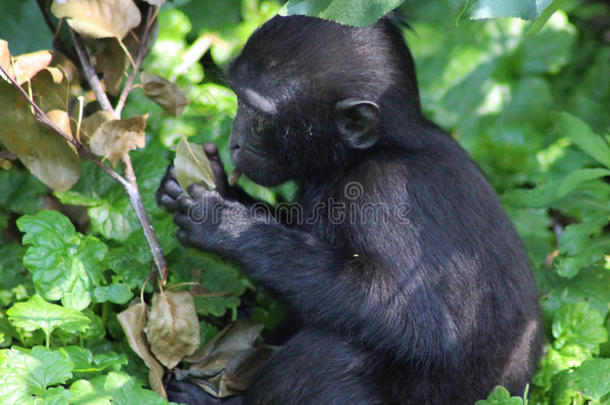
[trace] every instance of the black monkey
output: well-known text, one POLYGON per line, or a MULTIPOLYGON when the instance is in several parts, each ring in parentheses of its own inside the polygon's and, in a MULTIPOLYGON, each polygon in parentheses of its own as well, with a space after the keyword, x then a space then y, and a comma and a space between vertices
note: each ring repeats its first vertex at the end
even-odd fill
POLYGON ((496 385, 504 385, 513 394, 521 395, 533 372, 541 349, 541 324, 537 292, 524 248, 484 174, 455 140, 422 115, 413 59, 393 18, 385 17, 369 28, 356 28, 306 16, 276 17, 257 29, 230 67, 228 78, 239 102, 230 142, 232 161, 247 177, 264 186, 274 186, 293 178, 299 186, 299 215, 278 215, 280 207, 266 207, 251 200, 243 191, 228 186, 214 145, 207 145, 219 184, 218 193, 193 185, 183 197, 170 168, 157 194, 159 203, 175 213, 179 241, 195 248, 215 252, 240 263, 253 280, 282 296, 303 325, 266 364, 242 401, 246 404, 401 404, 466 405, 486 396, 496 385))

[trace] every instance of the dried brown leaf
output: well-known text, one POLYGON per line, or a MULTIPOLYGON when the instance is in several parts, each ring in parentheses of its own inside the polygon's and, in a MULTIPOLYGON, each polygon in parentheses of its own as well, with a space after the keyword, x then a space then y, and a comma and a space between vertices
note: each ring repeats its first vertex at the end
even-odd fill
POLYGON ((66 18, 69 25, 76 31, 87 36, 97 38, 115 37, 121 39, 125 37, 130 30, 138 26, 141 21, 141 15, 139 10, 132 0, 65 0, 61 1, 55 0, 51 7, 51 12, 58 18, 66 18))
POLYGON ((69 88, 69 84, 60 70, 56 68, 49 67, 36 74, 31 80, 31 84, 34 102, 45 111, 57 109, 67 111, 70 97, 69 88))
POLYGON ((167 396, 163 387, 162 380, 164 372, 164 368, 154 357, 149 351, 146 339, 144 334, 144 330, 146 323, 146 306, 143 302, 130 307, 117 315, 120 324, 127 338, 129 345, 132 349, 145 363, 149 369, 149 382, 152 389, 160 395, 167 399, 167 396))
POLYGON ((188 142, 186 138, 182 138, 178 144, 176 150, 176 156, 174 162, 176 177, 179 184, 185 191, 191 184, 202 183, 209 189, 215 189, 214 177, 209 160, 204 151, 202 146, 188 142))
POLYGON ((14 57, 13 63, 13 67, 17 82, 21 84, 32 78, 39 72, 47 67, 52 62, 53 54, 49 51, 43 50, 35 52, 21 55, 14 57))
POLYGON ((90 138, 89 143, 92 152, 109 160, 113 166, 128 152, 145 146, 145 130, 148 114, 141 116, 134 116, 126 119, 116 120, 110 120, 102 123, 90 138))
POLYGON ((80 178, 80 159, 64 139, 48 127, 38 122, 31 112, 30 106, 17 90, 7 82, 0 80, 0 105, 4 106, 0 117, 0 140, 8 150, 17 156, 30 172, 51 188, 58 191, 66 191, 80 178))
POLYGON ((153 295, 152 304, 147 325, 145 331, 151 350, 159 361, 168 368, 173 368, 186 356, 191 355, 200 345, 200 328, 193 298, 187 291, 178 292, 166 291, 153 295))
MULTIPOLYGON (((0 66, 8 73, 13 76, 12 68, 11 63, 11 56, 8 45, 7 41, 0 39, 0 66)), ((2 75, 0 72, 0 78, 2 75)))
POLYGON ((146 96, 162 107, 165 112, 174 116, 179 116, 183 111, 188 102, 183 92, 174 84, 162 77, 154 74, 141 73, 140 77, 142 82, 142 88, 146 96))
POLYGON ((118 95, 121 89, 121 84, 125 71, 129 65, 129 60, 124 50, 115 38, 99 40, 102 46, 99 52, 95 56, 95 67, 97 72, 103 74, 103 81, 108 93, 115 96, 118 95))
POLYGON ((90 139, 93 135, 100 127, 104 122, 109 121, 114 119, 114 117, 111 113, 104 111, 100 110, 88 116, 82 120, 80 138, 84 141, 90 139))
POLYGON ((253 377, 260 368, 273 352, 274 348, 264 345, 257 344, 263 325, 245 321, 239 321, 230 325, 222 331, 213 339, 186 360, 195 363, 187 370, 181 371, 182 376, 188 378, 213 396, 221 398, 242 393, 249 387, 253 377))

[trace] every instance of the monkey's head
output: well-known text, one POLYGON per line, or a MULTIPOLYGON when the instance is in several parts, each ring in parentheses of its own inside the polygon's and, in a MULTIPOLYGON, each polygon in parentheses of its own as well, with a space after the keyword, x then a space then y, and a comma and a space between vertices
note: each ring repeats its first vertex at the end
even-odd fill
POLYGON ((257 183, 267 186, 278 185, 290 179, 301 179, 332 175, 332 171, 347 164, 368 149, 380 143, 403 142, 395 130, 402 118, 412 121, 419 120, 420 114, 419 99, 412 58, 397 26, 386 17, 371 27, 361 28, 351 27, 325 20, 302 16, 281 17, 277 16, 267 22, 250 37, 241 53, 232 63, 229 70, 229 83, 238 97, 238 109, 230 139, 231 156, 237 168, 257 183))

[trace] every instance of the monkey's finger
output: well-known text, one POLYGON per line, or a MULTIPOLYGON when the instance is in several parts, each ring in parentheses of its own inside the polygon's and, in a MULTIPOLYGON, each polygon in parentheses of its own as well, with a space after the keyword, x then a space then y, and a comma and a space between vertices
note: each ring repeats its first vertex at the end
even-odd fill
POLYGON ((218 196, 220 195, 216 192, 208 190, 207 188, 200 184, 191 184, 187 189, 188 194, 195 200, 197 201, 201 201, 201 199, 209 195, 213 195, 218 196))
POLYGON ((175 179, 169 177, 165 177, 161 184, 161 188, 166 194, 175 199, 177 199, 181 195, 183 191, 181 187, 175 179))
POLYGON ((177 199, 177 208, 181 213, 186 214, 191 210, 194 205, 197 205, 193 199, 188 196, 184 195, 177 199))
POLYGON ((162 193, 158 196, 157 200, 158 204, 165 208, 166 209, 171 212, 175 212, 177 209, 177 204, 175 199, 168 195, 164 193, 162 193))
POLYGON ((228 182, 226 172, 222 163, 220 159, 217 146, 213 142, 209 142, 204 145, 204 150, 207 156, 210 161, 211 167, 215 178, 216 188, 220 193, 223 197, 228 189, 228 182))
POLYGON ((181 228, 181 230, 188 229, 192 223, 191 219, 186 215, 179 213, 178 213, 174 215, 173 220, 175 224, 181 228))

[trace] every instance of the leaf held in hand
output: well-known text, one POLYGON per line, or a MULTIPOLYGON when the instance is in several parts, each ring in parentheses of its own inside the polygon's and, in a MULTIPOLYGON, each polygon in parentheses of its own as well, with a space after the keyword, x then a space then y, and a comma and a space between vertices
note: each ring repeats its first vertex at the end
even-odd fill
POLYGON ((159 361, 168 368, 174 368, 184 357, 193 353, 198 347, 200 343, 200 328, 193 298, 190 293, 185 291, 181 292, 163 291, 165 292, 154 294, 148 322, 145 331, 151 350, 159 361))
POLYGON ((188 102, 183 92, 174 84, 159 75, 141 73, 142 88, 146 96, 162 107, 165 112, 174 116, 178 116, 181 114, 188 102))
POLYGON ((191 184, 202 183, 210 190, 215 188, 214 178, 209 160, 202 147, 202 146, 191 143, 184 138, 178 143, 176 150, 176 156, 174 163, 177 181, 185 191, 191 184))
POLYGON ((242 172, 236 169, 229 175, 228 179, 228 183, 231 187, 237 184, 238 181, 242 174, 242 172))
POLYGON ((148 114, 141 116, 134 116, 129 118, 117 120, 104 121, 91 137, 89 141, 92 152, 109 160, 113 166, 125 155, 130 151, 145 146, 145 130, 148 114))
POLYGON ((96 38, 115 37, 121 39, 125 37, 130 30, 138 26, 141 20, 141 15, 139 10, 132 0, 67 0, 59 1, 55 0, 51 7, 51 12, 58 18, 62 18, 66 17, 69 25, 76 31, 84 35, 96 38))

